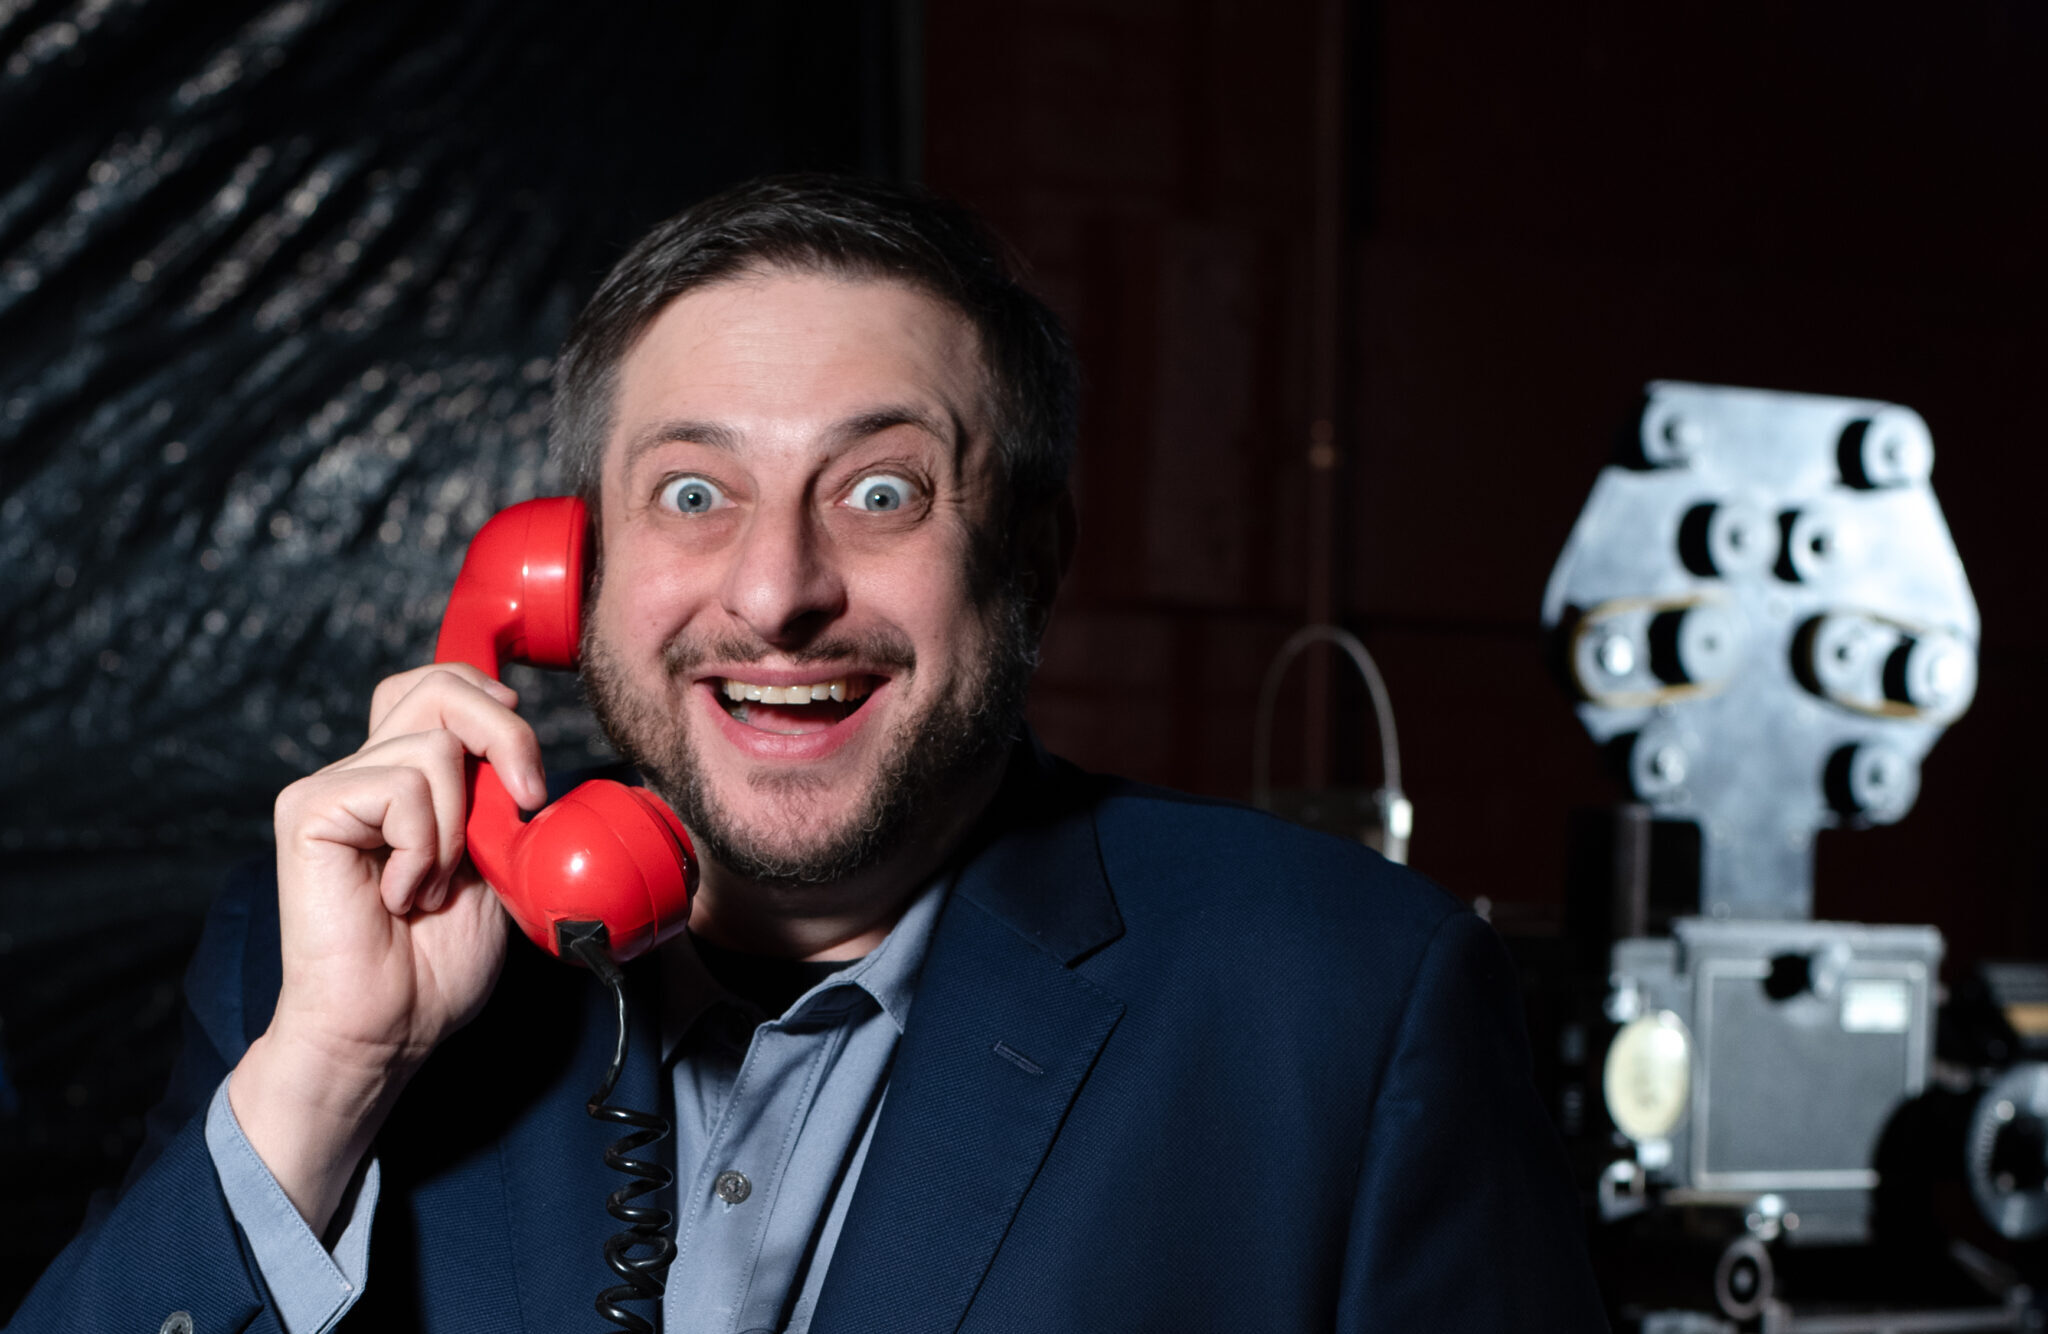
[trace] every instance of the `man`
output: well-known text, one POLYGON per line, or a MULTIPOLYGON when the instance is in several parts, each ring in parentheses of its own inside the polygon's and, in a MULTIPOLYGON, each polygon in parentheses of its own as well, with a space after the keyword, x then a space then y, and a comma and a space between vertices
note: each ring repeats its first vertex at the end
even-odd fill
MULTIPOLYGON (((1600 1327, 1560 1152, 1530 1089, 1510 967, 1487 929, 1451 899, 1363 850, 1240 809, 1085 776, 1042 755, 1021 731, 1023 689, 1071 543, 1072 363, 1056 321, 1016 283, 966 214, 915 192, 851 181, 789 177, 747 185, 665 223, 621 261, 577 324, 558 370, 556 449, 595 517, 599 564, 587 602, 584 679, 608 735, 685 820, 703 860, 688 933, 630 972, 640 1023, 615 1103, 674 1102, 677 1248, 661 1310, 670 1330, 1587 1329, 1600 1327)), ((463 861, 464 764, 482 755, 529 808, 546 799, 537 745, 504 685, 444 664, 382 682, 363 749, 279 796, 277 883, 227 892, 192 971, 188 1051, 138 1168, 26 1302, 17 1327, 245 1329, 590 1327, 613 1186, 581 1103, 605 1067, 613 1036, 591 980, 508 941, 501 906, 463 861)))

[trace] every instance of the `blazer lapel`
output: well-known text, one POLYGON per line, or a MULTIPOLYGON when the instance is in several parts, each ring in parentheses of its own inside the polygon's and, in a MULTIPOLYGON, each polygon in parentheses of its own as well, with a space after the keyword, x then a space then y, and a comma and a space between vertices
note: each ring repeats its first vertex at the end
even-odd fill
POLYGON ((952 1331, 959 1325, 1083 1081, 1123 1011, 1123 1004, 1072 970, 1070 964, 1121 934, 1121 922, 1100 867, 1086 781, 1024 750, 996 806, 1000 826, 964 866, 934 936, 870 1150, 821 1295, 812 1331, 952 1331))

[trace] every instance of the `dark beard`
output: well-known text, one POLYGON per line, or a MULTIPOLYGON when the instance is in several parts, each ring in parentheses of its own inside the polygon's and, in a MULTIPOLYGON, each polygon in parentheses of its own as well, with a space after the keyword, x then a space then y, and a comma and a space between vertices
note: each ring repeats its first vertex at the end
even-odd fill
MULTIPOLYGON (((799 853, 780 852, 739 826, 713 790, 683 728, 660 703, 634 691, 605 645, 586 632, 580 657, 585 694, 611 744, 679 814, 703 853, 731 872, 761 885, 788 888, 834 884, 873 868, 901 849, 934 799, 963 788, 983 769, 997 762, 1021 731, 1026 691, 1036 663, 1036 638, 1027 599, 1016 588, 1004 588, 985 601, 981 621, 988 647, 979 672, 948 697, 936 701, 896 739, 856 815, 816 846, 799 853)), ((663 656, 672 675, 710 656, 706 648, 670 643, 663 656)), ((914 667, 914 653, 901 641, 865 649, 867 661, 892 660, 914 667)), ((860 655, 821 641, 792 656, 799 662, 860 655)), ((762 646, 714 645, 721 661, 744 661, 766 655, 762 646)), ((781 781, 782 791, 796 797, 818 780, 795 774, 781 781)))

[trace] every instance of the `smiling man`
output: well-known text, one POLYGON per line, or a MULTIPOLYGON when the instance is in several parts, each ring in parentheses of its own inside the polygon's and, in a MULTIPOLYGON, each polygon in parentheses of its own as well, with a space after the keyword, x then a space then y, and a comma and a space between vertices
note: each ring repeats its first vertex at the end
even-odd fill
MULTIPOLYGON (((1530 1087, 1512 971, 1490 931, 1454 900, 1365 850, 1241 809, 1082 774, 1042 753, 1021 726, 1030 667, 1070 548, 1074 365, 1061 330, 962 210, 913 190, 828 178, 780 178, 744 186, 666 222, 622 259, 577 323, 558 369, 556 448, 598 527, 582 657, 591 702, 618 749, 681 815, 704 859, 688 931, 627 972, 640 1002, 616 1102, 673 1111, 675 1247, 658 1315, 670 1331, 1537 1330, 1601 1328, 1561 1153, 1530 1087)), ((615 1177, 582 1103, 612 1056, 611 1016, 591 979, 519 945, 462 851, 465 764, 485 756, 528 808, 546 799, 537 746, 508 689, 463 666, 420 667, 379 685, 363 749, 279 796, 277 878, 224 893, 189 979, 188 1050, 131 1177, 28 1298, 18 1329, 559 1329, 591 1325, 615 1177)))
MULTIPOLYGON (((941 296, 881 274, 751 267, 671 300, 620 361, 596 490, 605 549, 582 659, 591 696, 613 742, 678 809, 708 855, 696 918, 699 934, 776 954, 858 956, 871 948, 989 800, 1016 732, 1037 635, 1028 564, 1005 568, 1018 553, 990 549, 1006 491, 976 327, 941 296)), ((1055 575, 1059 554, 1034 552, 1036 575, 1055 575)), ((1058 511, 1039 516, 1039 538, 1057 540, 1058 511)))

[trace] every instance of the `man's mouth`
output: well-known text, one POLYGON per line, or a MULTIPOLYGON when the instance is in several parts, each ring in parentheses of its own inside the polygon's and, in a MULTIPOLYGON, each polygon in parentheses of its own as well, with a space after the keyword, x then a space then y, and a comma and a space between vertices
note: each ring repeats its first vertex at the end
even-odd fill
POLYGON ((782 735, 803 735, 823 731, 846 719, 861 708, 882 679, 868 674, 855 674, 784 685, 758 684, 735 678, 713 678, 709 683, 726 712, 738 722, 759 730, 782 735))

